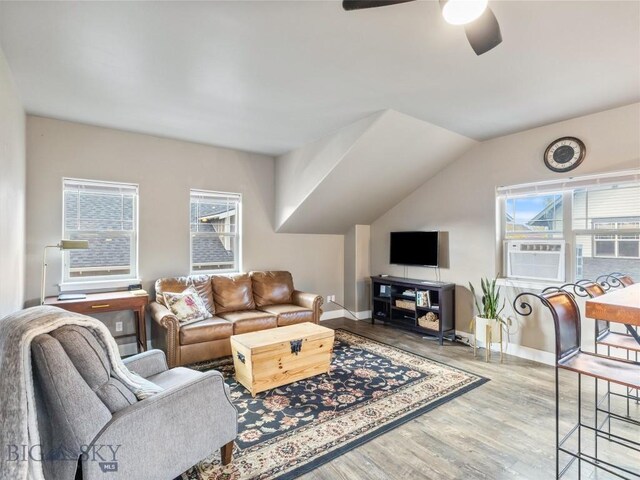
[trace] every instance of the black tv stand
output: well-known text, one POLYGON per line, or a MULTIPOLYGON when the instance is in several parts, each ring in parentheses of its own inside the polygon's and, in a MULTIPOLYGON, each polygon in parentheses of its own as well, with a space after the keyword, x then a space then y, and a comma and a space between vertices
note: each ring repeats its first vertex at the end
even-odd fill
POLYGON ((372 325, 377 320, 382 321, 386 324, 432 336, 442 345, 444 339, 455 340, 455 284, 451 283, 379 275, 371 277, 372 281, 371 298, 372 325), (397 300, 415 302, 418 294, 428 295, 430 306, 419 306, 415 305, 414 309, 397 306, 397 300), (435 313, 439 319, 438 329, 426 328, 419 325, 418 319, 429 312, 435 313), (413 292, 413 296, 409 293, 413 292))

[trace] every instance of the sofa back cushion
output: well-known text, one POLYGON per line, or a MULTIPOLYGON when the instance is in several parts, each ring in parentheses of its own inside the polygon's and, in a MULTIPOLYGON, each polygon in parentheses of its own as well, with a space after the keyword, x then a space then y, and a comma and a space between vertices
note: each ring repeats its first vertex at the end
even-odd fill
POLYGON ((197 291, 207 310, 213 316, 215 313, 215 307, 212 288, 211 277, 208 275, 196 275, 185 277, 170 277, 158 279, 155 284, 156 296, 156 301, 162 305, 168 308, 163 297, 163 293, 182 293, 187 287, 191 286, 197 291))
POLYGON ((272 305, 291 303, 293 291, 293 280, 290 272, 284 271, 267 271, 265 272, 251 272, 252 285, 255 303, 257 307, 272 305))
POLYGON ((251 277, 247 274, 239 274, 235 275, 215 275, 211 277, 216 313, 222 313, 234 311, 251 310, 255 309, 251 277))
POLYGON ((109 360, 104 348, 100 345, 92 332, 85 328, 73 325, 67 325, 53 331, 49 334, 58 341, 82 378, 112 413, 116 412, 138 401, 135 396, 122 382, 111 376, 111 368, 109 360))

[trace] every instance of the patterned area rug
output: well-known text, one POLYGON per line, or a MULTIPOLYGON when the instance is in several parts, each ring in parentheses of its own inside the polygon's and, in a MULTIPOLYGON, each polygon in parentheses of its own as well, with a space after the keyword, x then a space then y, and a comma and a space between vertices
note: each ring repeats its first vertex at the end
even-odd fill
POLYGON ((254 400, 247 390, 234 380, 232 359, 202 363, 190 366, 199 370, 217 369, 223 373, 231 390, 232 399, 239 413, 239 431, 232 463, 224 468, 220 463, 218 452, 182 475, 183 480, 239 479, 290 479, 309 471, 326 462, 484 383, 487 379, 364 337, 344 330, 337 330, 331 372, 258 394, 254 400))

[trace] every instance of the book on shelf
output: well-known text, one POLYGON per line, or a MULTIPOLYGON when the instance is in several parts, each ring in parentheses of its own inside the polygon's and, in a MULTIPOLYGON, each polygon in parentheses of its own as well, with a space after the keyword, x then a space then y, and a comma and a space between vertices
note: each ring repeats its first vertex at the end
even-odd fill
POLYGON ((418 307, 430 307, 431 305, 429 292, 427 291, 418 291, 416 297, 416 303, 418 307))

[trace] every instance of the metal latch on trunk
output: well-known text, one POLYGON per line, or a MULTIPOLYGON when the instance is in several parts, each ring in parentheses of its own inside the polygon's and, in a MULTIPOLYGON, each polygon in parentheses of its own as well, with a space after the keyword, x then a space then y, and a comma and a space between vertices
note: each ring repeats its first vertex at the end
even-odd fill
POLYGON ((291 340, 290 343, 291 349, 291 353, 296 355, 301 351, 303 339, 299 339, 297 340, 291 340))

